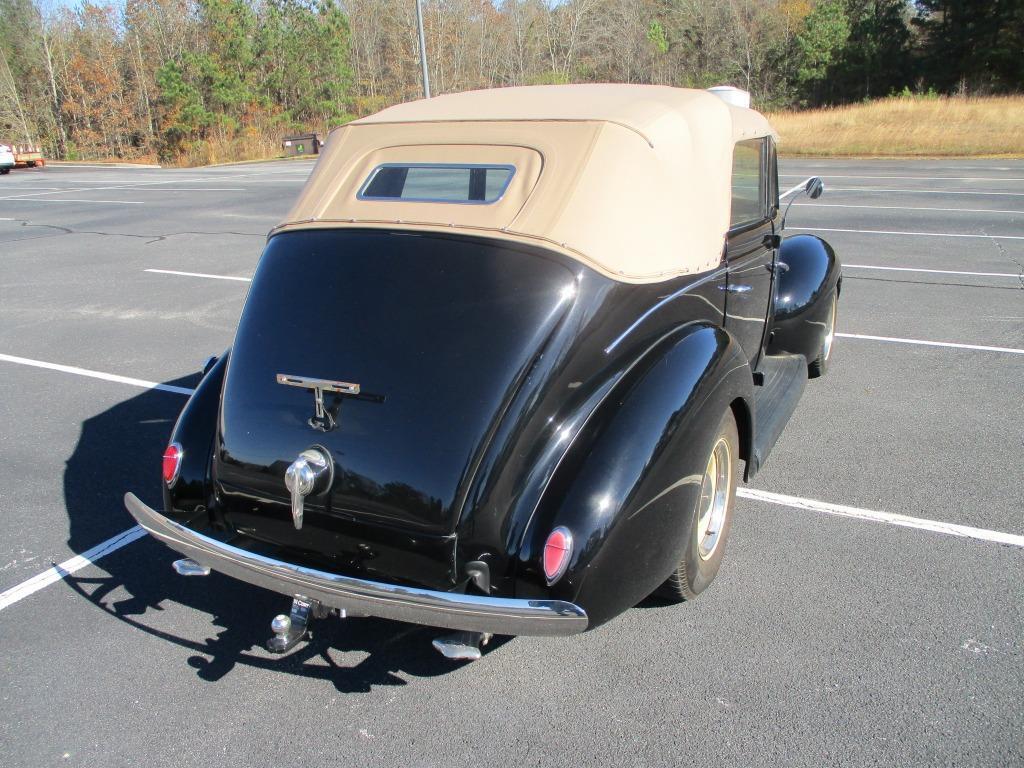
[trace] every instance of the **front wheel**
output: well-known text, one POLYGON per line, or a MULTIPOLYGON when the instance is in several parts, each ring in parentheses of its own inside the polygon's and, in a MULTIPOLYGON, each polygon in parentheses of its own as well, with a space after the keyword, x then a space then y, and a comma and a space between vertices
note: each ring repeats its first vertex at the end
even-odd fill
POLYGON ((735 419, 730 408, 723 416, 706 462, 699 498, 690 515, 689 528, 684 553, 677 567, 667 580, 654 594, 672 603, 691 600, 708 587, 717 574, 724 554, 726 540, 731 526, 739 469, 739 440, 735 419))
POLYGON ((2 168, 4 169, 0 169, 0 174, 5 175, 10 173, 10 168, 2 168))

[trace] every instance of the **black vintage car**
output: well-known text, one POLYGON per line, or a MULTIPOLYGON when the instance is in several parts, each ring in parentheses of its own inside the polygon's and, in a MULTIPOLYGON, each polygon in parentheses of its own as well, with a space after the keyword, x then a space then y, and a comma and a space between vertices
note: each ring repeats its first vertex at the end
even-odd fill
MULTIPOLYGON (((185 556, 174 565, 184 575, 206 575, 212 569, 293 598, 291 612, 273 620, 269 649, 283 653, 303 638, 309 620, 330 615, 372 615, 455 630, 434 645, 451 658, 476 658, 491 634, 565 635, 600 626, 654 592, 671 601, 689 600, 706 589, 718 572, 729 533, 737 483, 757 473, 794 409, 808 379, 824 372, 831 351, 841 279, 839 262, 827 242, 806 234, 783 239, 773 131, 761 114, 707 92, 663 87, 598 85, 513 88, 451 95, 397 106, 337 129, 289 217, 272 231, 250 288, 233 347, 212 363, 179 418, 163 460, 164 510, 157 512, 128 493, 126 507, 148 532, 185 556)), ((812 179, 792 191, 820 195, 822 182, 812 179)))

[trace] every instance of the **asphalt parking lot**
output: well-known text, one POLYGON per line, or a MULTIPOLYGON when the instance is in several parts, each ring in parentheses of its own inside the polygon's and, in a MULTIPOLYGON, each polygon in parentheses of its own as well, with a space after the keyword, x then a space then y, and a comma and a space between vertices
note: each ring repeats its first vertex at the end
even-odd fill
POLYGON ((228 347, 266 232, 290 207, 311 167, 302 161, 185 170, 59 167, 14 172, 0 180, 0 759, 5 766, 495 765, 1014 765, 1024 761, 1024 161, 935 161, 786 161, 783 186, 820 173, 828 192, 791 210, 790 231, 816 231, 832 242, 845 264, 837 346, 828 376, 811 383, 766 467, 740 499, 725 562, 713 589, 683 607, 645 603, 597 630, 565 639, 517 638, 495 643, 479 663, 451 664, 431 650, 431 630, 374 619, 321 622, 311 643, 282 659, 263 650, 272 616, 285 608, 286 600, 225 578, 183 579, 171 572, 172 552, 134 531, 120 500, 127 489, 158 505, 159 460, 166 438, 204 359, 228 347))

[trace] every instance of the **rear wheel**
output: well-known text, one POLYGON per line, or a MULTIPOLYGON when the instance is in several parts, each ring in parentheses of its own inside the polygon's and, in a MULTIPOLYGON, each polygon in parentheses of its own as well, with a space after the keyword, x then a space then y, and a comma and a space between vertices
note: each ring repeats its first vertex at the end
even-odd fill
POLYGON ((826 372, 834 341, 836 326, 838 298, 838 291, 835 291, 832 297, 826 323, 826 332, 818 356, 808 364, 808 378, 820 377, 826 372))
POLYGON ((9 174, 10 170, 10 168, 2 168, 4 169, 0 169, 0 174, 4 175, 9 174))
POLYGON ((690 532, 687 537, 684 553, 676 569, 655 593, 659 597, 675 603, 691 600, 708 587, 718 572, 724 553, 726 540, 731 526, 738 474, 739 444, 737 427, 732 411, 727 410, 721 421, 706 462, 699 498, 690 515, 690 532))

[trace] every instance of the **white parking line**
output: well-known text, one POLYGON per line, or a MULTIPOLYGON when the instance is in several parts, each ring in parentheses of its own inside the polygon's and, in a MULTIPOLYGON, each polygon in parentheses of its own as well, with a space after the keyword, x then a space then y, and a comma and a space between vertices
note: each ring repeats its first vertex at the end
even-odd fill
MULTIPOLYGON (((78 187, 73 191, 109 191, 121 189, 148 189, 169 184, 196 183, 248 178, 256 176, 261 177, 283 173, 288 171, 268 171, 270 172, 250 173, 220 174, 203 177, 171 179, 166 179, 158 181, 149 181, 133 182, 125 184, 110 184, 100 187, 78 187)), ((63 192, 46 191, 42 192, 27 193, 11 196, 0 197, 0 200, 13 200, 59 194, 63 192)))
POLYGON ((863 269, 908 272, 938 274, 976 276, 993 277, 1002 277, 1018 279, 1024 277, 1020 274, 1016 273, 979 272, 946 270, 883 266, 852 264, 842 263, 842 269, 863 269))
MULTIPOLYGON (((143 192, 179 192, 183 191, 194 192, 241 192, 248 190, 243 187, 228 188, 206 187, 173 187, 152 185, 146 186, 132 185, 126 186, 120 184, 102 188, 104 191, 115 189, 131 189, 143 192)), ((100 188, 92 187, 23 187, 21 189, 32 190, 49 190, 44 192, 21 193, 0 198, 4 200, 48 194, 72 193, 83 191, 95 191, 100 188)))
POLYGON ((250 184, 257 184, 261 183, 266 184, 303 183, 307 180, 308 175, 304 174, 302 175, 291 175, 287 177, 269 178, 249 178, 243 183, 250 184))
MULTIPOLYGON (((9 606, 57 581, 63 580, 66 576, 94 563, 103 557, 145 536, 145 530, 136 525, 116 535, 83 553, 50 568, 0 594, 0 611, 9 606)), ((195 391, 189 388, 163 384, 70 366, 62 365, 4 354, 0 354, 0 361, 8 362, 94 378, 124 384, 183 395, 190 395, 195 391)))
POLYGON ((132 187, 142 192, 180 192, 184 191, 191 192, 243 192, 248 190, 244 187, 228 188, 206 187, 152 187, 132 187))
POLYGON ((1006 353, 1024 355, 1024 349, 946 342, 870 335, 835 332, 835 336, 845 338, 928 346, 1006 353))
POLYGON ((1010 240, 1024 240, 1024 235, 1014 235, 947 233, 899 231, 869 230, 811 227, 790 226, 789 229, 808 231, 889 235, 938 237, 955 238, 997 239, 1010 240))
MULTIPOLYGON (((2 201, 16 200, 62 194, 70 192, 95 191, 109 191, 123 188, 123 186, 113 186, 104 188, 88 187, 64 188, 58 188, 46 187, 46 191, 28 192, 0 197, 2 201)), ((107 201, 97 201, 100 202, 109 202, 107 201)))
POLYGON ((20 203, 90 203, 113 204, 146 204, 140 201, 106 200, 78 199, 43 199, 23 197, 24 198, 0 198, 0 201, 20 203))
MULTIPOLYGON (((227 180, 247 185, 255 183, 284 184, 305 181, 306 175, 276 176, 272 178, 253 178, 251 174, 243 175, 220 175, 207 178, 196 177, 167 180, 92 179, 84 180, 62 180, 63 184, 82 188, 87 184, 89 189, 145 188, 181 184, 200 184, 209 181, 227 180)), ((29 179, 11 187, 10 191, 24 190, 28 191, 37 190, 60 189, 52 186, 53 180, 29 179), (42 185, 41 182, 48 182, 49 185, 42 185)))
POLYGON ((106 373, 72 366, 63 365, 15 356, 0 353, 0 361, 51 370, 149 389, 169 392, 177 394, 188 395, 193 394, 193 389, 106 373))
MULTIPOLYGON (((247 191, 246 188, 239 187, 233 188, 197 187, 137 186, 129 187, 118 187, 140 192, 242 192, 247 191)), ((79 190, 75 189, 65 190, 72 192, 79 190)))
POLYGON ((932 207, 902 206, 867 205, 857 204, 832 204, 810 203, 793 203, 794 207, 837 208, 846 208, 880 210, 921 211, 956 212, 961 213, 967 212, 978 213, 1008 214, 1024 216, 1024 210, 1003 210, 981 209, 950 208, 932 207))
POLYGON ((958 537, 975 539, 1024 548, 1024 536, 997 531, 892 513, 853 507, 747 488, 739 488, 736 493, 738 497, 833 515, 889 524, 944 534, 958 537))
MULTIPOLYGON (((825 172, 820 175, 825 180, 832 178, 859 179, 883 179, 906 180, 930 180, 953 181, 989 181, 1012 182, 1023 182, 1024 178, 988 177, 951 177, 941 176, 937 177, 915 176, 871 175, 842 175, 825 172)), ((808 178, 807 174, 778 174, 784 178, 808 178)))
MULTIPOLYGON (((35 185, 58 182, 67 185, 79 185, 77 186, 100 184, 111 186, 148 184, 153 182, 144 179, 90 178, 86 180, 66 179, 24 179, 21 184, 21 188, 41 189, 56 188, 35 185)), ((172 183, 197 182, 203 180, 198 178, 188 178, 184 179, 177 179, 172 183)))
POLYGON ((251 278, 236 276, 230 276, 201 273, 197 273, 180 271, 156 269, 145 269, 144 272, 203 278, 247 282, 251 282, 251 278))
POLYGON ((116 535, 83 553, 54 566, 19 584, 0 593, 0 611, 49 585, 62 580, 67 576, 92 564, 103 557, 145 536, 146 530, 137 525, 116 535))
POLYGON ((846 188, 827 186, 826 192, 854 192, 887 193, 932 194, 961 195, 983 195, 1006 196, 1024 196, 1024 192, 983 191, 969 190, 922 190, 902 189, 880 188, 858 187, 846 188))

